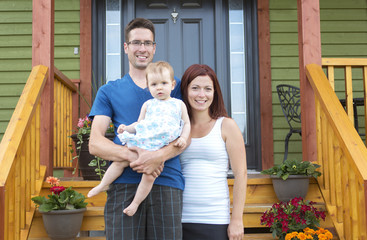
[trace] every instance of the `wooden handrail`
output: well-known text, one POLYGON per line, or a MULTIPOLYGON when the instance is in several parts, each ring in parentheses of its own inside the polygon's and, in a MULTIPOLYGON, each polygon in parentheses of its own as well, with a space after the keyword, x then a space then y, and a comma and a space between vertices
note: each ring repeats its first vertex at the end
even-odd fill
POLYGON ((58 69, 55 67, 54 66, 54 71, 55 79, 59 80, 61 82, 73 92, 77 92, 78 91, 76 85, 66 76, 58 69))
POLYGON ((33 68, 16 107, 0 144, 0 240, 11 239, 26 239, 35 209, 31 201, 31 197, 39 194, 44 176, 46 168, 40 165, 40 97, 46 82, 48 74, 48 68, 39 64, 33 68))
POLYGON ((322 66, 360 66, 358 67, 366 66, 367 64, 367 59, 365 58, 322 58, 322 66))
POLYGON ((367 150, 364 144, 349 118, 346 114, 321 67, 315 64, 308 64, 306 68, 307 77, 314 91, 316 101, 316 123, 318 154, 318 162, 322 167, 321 169, 322 175, 318 180, 320 188, 324 197, 328 211, 332 219, 339 236, 342 239, 367 239, 367 225, 366 221, 367 211, 366 203, 367 195, 367 150))

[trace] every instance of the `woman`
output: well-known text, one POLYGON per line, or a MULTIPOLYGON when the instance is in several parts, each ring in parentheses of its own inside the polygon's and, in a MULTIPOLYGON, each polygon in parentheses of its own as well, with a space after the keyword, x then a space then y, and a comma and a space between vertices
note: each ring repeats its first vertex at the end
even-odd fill
POLYGON ((194 64, 187 69, 182 77, 181 88, 183 99, 187 107, 191 123, 191 144, 180 156, 183 174, 185 178, 185 189, 183 195, 183 210, 182 219, 184 240, 207 239, 222 239, 238 240, 243 238, 243 210, 246 196, 247 178, 246 153, 242 133, 233 119, 229 118, 226 112, 219 84, 215 72, 207 65, 194 64), (233 204, 232 216, 230 217, 230 205, 227 176, 229 162, 234 173, 233 204))

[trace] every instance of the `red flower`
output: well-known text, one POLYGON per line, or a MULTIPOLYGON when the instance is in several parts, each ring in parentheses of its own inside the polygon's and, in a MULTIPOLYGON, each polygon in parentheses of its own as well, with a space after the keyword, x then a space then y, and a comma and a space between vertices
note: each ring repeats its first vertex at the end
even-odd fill
POLYGON ((261 224, 270 227, 271 232, 277 236, 283 239, 287 233, 292 232, 297 232, 302 230, 307 227, 314 229, 319 225, 320 218, 324 220, 325 218, 325 211, 319 211, 312 205, 316 203, 300 198, 294 198, 287 202, 282 202, 273 204, 272 208, 268 209, 261 217, 261 224))
POLYGON ((53 193, 58 195, 65 190, 65 187, 61 186, 54 186, 50 188, 50 191, 53 193))

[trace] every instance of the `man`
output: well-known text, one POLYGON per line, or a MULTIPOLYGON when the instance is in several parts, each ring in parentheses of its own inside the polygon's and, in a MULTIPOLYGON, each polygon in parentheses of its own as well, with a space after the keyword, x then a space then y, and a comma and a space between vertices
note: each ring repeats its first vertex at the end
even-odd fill
MULTIPOLYGON (((91 111, 90 116, 94 118, 89 143, 89 149, 92 154, 111 161, 130 161, 130 168, 126 168, 123 173, 109 188, 105 210, 106 239, 182 239, 181 223, 182 193, 184 186, 184 181, 181 171, 178 155, 183 150, 173 146, 173 143, 155 152, 151 152, 137 148, 129 148, 122 146, 118 138, 114 138, 114 143, 103 137, 111 119, 116 127, 122 124, 128 125, 137 121, 142 104, 152 97, 147 89, 145 68, 152 61, 156 50, 155 37, 155 31, 153 23, 146 19, 138 18, 131 21, 125 28, 125 37, 124 50, 129 60, 129 73, 122 78, 108 83, 99 89, 91 111), (123 213, 123 209, 129 205, 133 198, 141 178, 141 173, 152 174, 158 177, 155 182, 152 191, 140 206, 134 216, 130 217, 123 213)), ((176 79, 177 83, 175 88, 172 92, 172 97, 181 98, 180 87, 180 81, 176 79)))

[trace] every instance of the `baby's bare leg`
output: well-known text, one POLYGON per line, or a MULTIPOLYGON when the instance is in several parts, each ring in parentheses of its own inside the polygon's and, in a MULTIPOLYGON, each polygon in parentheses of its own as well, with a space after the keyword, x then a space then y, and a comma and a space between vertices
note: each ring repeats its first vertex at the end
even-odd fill
POLYGON ((123 212, 129 216, 133 216, 141 203, 147 196, 151 190, 155 179, 152 175, 143 174, 141 181, 138 187, 134 198, 132 202, 128 207, 123 210, 123 212))
POLYGON ((98 185, 91 190, 89 192, 87 196, 90 198, 100 193, 100 192, 107 191, 110 184, 121 175, 125 167, 129 166, 129 164, 126 160, 121 162, 113 162, 109 167, 105 173, 99 185, 98 185))

